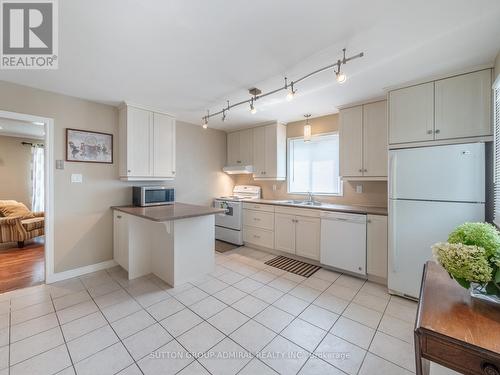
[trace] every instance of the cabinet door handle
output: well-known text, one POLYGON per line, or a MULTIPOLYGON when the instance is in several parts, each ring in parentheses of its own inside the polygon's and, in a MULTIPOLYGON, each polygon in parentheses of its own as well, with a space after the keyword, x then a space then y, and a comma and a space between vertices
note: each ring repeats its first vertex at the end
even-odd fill
POLYGON ((131 173, 131 170, 127 170, 128 173, 131 173))
POLYGON ((360 169, 357 171, 362 172, 363 172, 363 169, 360 169))
POLYGON ((238 159, 237 164, 241 164, 241 161, 239 160, 238 159))
POLYGON ((364 169, 363 172, 368 172, 368 170, 366 169, 364 169))
POLYGON ((254 218, 254 221, 259 221, 262 219, 258 218, 254 218))
POLYGON ((436 129, 435 132, 435 134, 439 134, 440 133, 440 129, 436 129))
POLYGON ((258 235, 253 235, 254 238, 260 239, 260 236, 258 235))
POLYGON ((431 134, 434 132, 431 130, 427 130, 427 134, 431 134))
POLYGON ((372 222, 370 219, 367 219, 367 222, 368 224, 372 222))
POLYGON ((173 171, 172 170, 172 174, 175 174, 177 172, 173 171))
POLYGON ((119 215, 118 214, 117 219, 121 219, 123 217, 119 215))

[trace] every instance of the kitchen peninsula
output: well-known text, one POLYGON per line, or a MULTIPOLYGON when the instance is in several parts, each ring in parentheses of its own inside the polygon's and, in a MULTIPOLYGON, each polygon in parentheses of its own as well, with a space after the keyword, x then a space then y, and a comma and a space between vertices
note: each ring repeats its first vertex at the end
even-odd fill
POLYGON ((215 263, 214 254, 214 215, 224 211, 209 207, 180 203, 175 203, 170 205, 147 207, 121 206, 113 206, 114 216, 114 260, 128 271, 128 278, 132 279, 152 273, 173 286, 197 279, 213 271, 215 263))

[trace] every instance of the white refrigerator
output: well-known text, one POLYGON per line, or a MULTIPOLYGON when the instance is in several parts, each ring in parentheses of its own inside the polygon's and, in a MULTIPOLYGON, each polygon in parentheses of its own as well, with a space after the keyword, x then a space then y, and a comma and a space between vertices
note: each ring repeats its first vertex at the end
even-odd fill
POLYGON ((389 151, 389 228, 388 285, 390 292, 418 299, 424 263, 432 258, 431 245, 437 242, 445 242, 450 232, 457 226, 465 222, 485 221, 485 148, 484 143, 467 144, 450 145, 394 150, 389 151))

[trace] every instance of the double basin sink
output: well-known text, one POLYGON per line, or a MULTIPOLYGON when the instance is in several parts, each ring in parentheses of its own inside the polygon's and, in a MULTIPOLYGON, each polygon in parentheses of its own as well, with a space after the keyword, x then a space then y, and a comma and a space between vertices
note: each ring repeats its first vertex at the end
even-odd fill
POLYGON ((323 203, 318 201, 310 200, 282 200, 284 201, 279 201, 279 203, 294 205, 303 206, 319 206, 323 205, 323 203))

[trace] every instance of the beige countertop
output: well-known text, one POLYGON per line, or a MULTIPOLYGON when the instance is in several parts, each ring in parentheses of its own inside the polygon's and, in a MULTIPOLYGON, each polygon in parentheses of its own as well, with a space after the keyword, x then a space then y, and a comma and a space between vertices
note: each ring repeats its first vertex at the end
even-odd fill
POLYGON ((173 204, 147 207, 125 206, 116 206, 110 207, 114 210, 120 211, 125 213, 158 222, 177 220, 220 213, 225 211, 222 209, 218 209, 206 206, 202 206, 182 203, 175 203, 173 204))
POLYGON ((309 205, 297 204, 282 200, 250 199, 242 202, 285 206, 301 208, 316 209, 326 211, 333 211, 364 214, 382 215, 387 216, 388 212, 386 207, 373 207, 369 206, 347 205, 343 205, 324 203, 318 206, 309 205))

